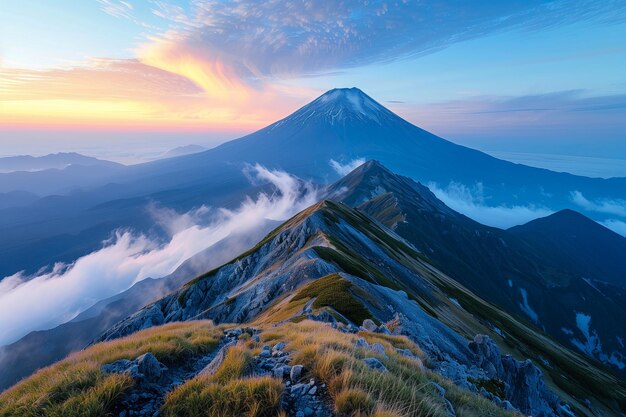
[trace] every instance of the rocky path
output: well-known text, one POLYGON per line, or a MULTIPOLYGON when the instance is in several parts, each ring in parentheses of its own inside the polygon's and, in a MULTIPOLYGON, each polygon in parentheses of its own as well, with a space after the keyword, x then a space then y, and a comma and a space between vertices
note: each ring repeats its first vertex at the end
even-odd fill
MULTIPOLYGON (((104 373, 126 373, 133 377, 135 384, 121 399, 113 411, 117 417, 158 417, 166 394, 195 376, 215 373, 222 363, 229 347, 234 346, 243 333, 248 333, 259 343, 260 339, 256 330, 236 328, 226 331, 217 348, 208 354, 196 356, 182 362, 176 366, 165 367, 152 353, 146 353, 133 360, 123 359, 101 366, 104 373)), ((284 351, 285 343, 280 342, 271 347, 266 344, 255 358, 251 375, 260 376, 268 375, 282 380, 285 388, 282 399, 282 407, 290 417, 333 417, 332 404, 326 385, 321 382, 304 378, 305 371, 302 365, 291 363, 290 355, 284 351)))
POLYGON ((262 375, 270 375, 283 381, 285 387, 282 400, 282 407, 290 417, 333 417, 332 404, 326 385, 312 378, 308 379, 304 378, 304 367, 299 364, 291 364, 291 359, 289 354, 283 351, 286 343, 280 342, 271 347, 266 344, 255 359, 255 374, 262 375))

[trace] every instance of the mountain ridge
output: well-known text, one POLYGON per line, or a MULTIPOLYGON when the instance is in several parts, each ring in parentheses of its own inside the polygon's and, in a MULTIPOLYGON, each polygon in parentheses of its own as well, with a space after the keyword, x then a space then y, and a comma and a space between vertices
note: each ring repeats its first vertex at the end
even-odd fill
MULTIPOLYGON (((300 304, 292 294, 336 272, 357 289, 350 293, 374 319, 384 322, 394 318, 394 312, 400 317, 406 332, 434 357, 448 357, 436 367, 449 377, 472 361, 472 355, 467 350, 463 337, 473 337, 478 328, 499 339, 498 331, 522 345, 530 342, 524 338, 536 333, 522 324, 502 318, 497 332, 473 316, 466 308, 469 299, 478 300, 475 296, 429 265, 425 258, 403 239, 365 215, 340 203, 324 200, 303 211, 281 225, 252 249, 221 267, 203 274, 171 294, 122 321, 105 333, 99 340, 115 339, 145 328, 170 322, 211 318, 217 322, 260 322, 282 323, 303 314, 307 318, 334 322, 332 306, 344 317, 350 318, 351 311, 342 311, 343 304, 330 305, 332 310, 306 313, 306 304, 300 304), (461 305, 445 294, 453 288, 471 298, 459 298, 461 305), (512 332, 510 325, 526 329, 522 333, 512 332)), ((528 394, 518 396, 511 391, 511 401, 527 413, 546 412, 559 407, 554 404, 550 393, 542 394, 544 388, 538 388, 539 397, 527 403, 520 400, 528 394)), ((555 347, 551 353, 544 352, 550 359, 585 360, 570 352, 555 347)), ((551 370, 551 378, 560 378, 551 370)), ((544 338, 542 343, 553 344, 544 338)), ((579 373, 575 378, 584 377, 579 373)))
MULTIPOLYGON (((438 268, 483 298, 519 316, 563 343, 611 366, 618 372, 624 372, 626 352, 619 340, 626 336, 620 329, 621 321, 626 315, 623 295, 626 284, 626 269, 621 268, 619 263, 626 253, 626 239, 616 234, 578 213, 569 215, 616 239, 605 244, 613 250, 590 252, 595 243, 603 240, 589 237, 587 247, 566 246, 561 251, 556 238, 548 245, 541 243, 542 235, 534 239, 522 234, 483 225, 449 208, 426 187, 408 178, 397 175, 378 163, 371 160, 329 187, 328 193, 334 198, 360 210, 389 227, 420 250, 438 268), (594 336, 586 336, 585 330, 578 326, 581 311, 593 319, 594 336), (610 265, 603 268, 590 267, 580 260, 587 260, 592 265, 610 265), (600 283, 607 277, 606 271, 611 272, 611 284, 600 283), (582 350, 580 340, 595 341, 582 350)), ((553 215, 543 219, 549 222, 553 215)))
MULTIPOLYGON (((444 270, 448 257, 442 249, 467 257, 478 267, 481 253, 471 251, 473 244, 484 245, 491 253, 494 241, 505 255, 510 251, 528 257, 503 230, 481 225, 447 207, 426 187, 409 178, 394 173, 378 162, 369 161, 322 191, 321 199, 275 228, 250 249, 222 264, 193 278, 180 276, 175 280, 185 283, 112 325, 95 340, 106 344, 93 346, 96 351, 120 338, 132 339, 136 332, 152 327, 158 334, 174 322, 210 319, 218 323, 244 323, 251 328, 272 328, 275 333, 285 326, 308 326, 311 321, 326 323, 329 329, 339 329, 347 335, 367 331, 405 337, 417 344, 427 357, 428 370, 473 395, 477 393, 502 407, 513 407, 527 414, 566 417, 569 409, 579 415, 610 414, 626 406, 626 384, 595 361, 565 346, 530 320, 518 306, 519 296, 503 307, 489 299, 483 287, 468 288, 472 281, 457 273, 458 269, 444 270), (501 244, 506 237, 509 245, 501 244)), ((537 300, 530 284, 540 285, 542 276, 524 283, 526 307, 536 308, 542 321, 547 313, 537 308, 537 300)), ((598 296, 585 281, 577 280, 584 288, 584 295, 590 299, 598 296)), ((500 251, 484 260, 483 266, 500 258, 500 251)), ((490 282, 499 290, 509 284, 504 280, 490 282)), ((612 299, 605 296, 603 304, 610 305, 612 299)), ((523 268, 524 260, 511 264, 523 268)), ((597 332, 595 322, 587 331, 597 332)), ((393 370, 394 363, 384 362, 393 370)), ((88 321, 98 316, 88 315, 88 321)))

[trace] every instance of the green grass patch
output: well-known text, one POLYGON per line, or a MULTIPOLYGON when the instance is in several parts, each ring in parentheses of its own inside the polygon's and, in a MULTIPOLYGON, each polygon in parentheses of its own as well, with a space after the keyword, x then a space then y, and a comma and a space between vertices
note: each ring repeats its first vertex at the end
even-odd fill
POLYGON ((503 381, 496 379, 490 379, 486 380, 482 379, 477 379, 472 377, 468 377, 468 381, 475 385, 478 389, 483 388, 488 392, 501 398, 505 398, 505 387, 503 381))
POLYGON ((299 291, 293 299, 294 301, 306 298, 316 298, 313 304, 313 308, 330 307, 334 309, 354 323, 359 324, 364 320, 372 317, 370 312, 364 307, 362 303, 355 299, 350 290, 352 284, 337 274, 331 274, 314 281, 307 285, 299 291))

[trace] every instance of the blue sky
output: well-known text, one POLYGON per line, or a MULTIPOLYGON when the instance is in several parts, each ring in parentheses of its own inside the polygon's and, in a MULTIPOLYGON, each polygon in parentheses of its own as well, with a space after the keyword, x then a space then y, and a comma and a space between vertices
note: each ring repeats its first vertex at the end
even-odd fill
MULTIPOLYGON (((458 143, 493 152, 550 154, 626 159, 626 1, 538 1, 476 2, 349 1, 337 2, 231 1, 108 0, 79 2, 62 0, 5 3, 0 12, 0 69, 6 82, 0 82, 0 119, 11 125, 0 131, 5 153, 26 152, 29 144, 39 149, 96 148, 111 129, 131 139, 158 131, 158 147, 176 146, 194 141, 208 146, 258 128, 286 115, 330 88, 354 85, 412 122, 458 143)), ((136 142, 137 149, 147 146, 148 142, 136 142)))

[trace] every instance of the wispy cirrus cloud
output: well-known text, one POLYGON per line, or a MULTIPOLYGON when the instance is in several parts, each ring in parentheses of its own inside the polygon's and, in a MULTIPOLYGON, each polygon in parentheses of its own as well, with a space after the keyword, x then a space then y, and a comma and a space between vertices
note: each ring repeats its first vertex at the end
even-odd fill
POLYGON ((455 43, 506 30, 517 29, 533 30, 586 20, 618 20, 626 18, 626 6, 614 3, 599 3, 588 0, 568 1, 555 1, 440 3, 403 1, 397 2, 350 0, 339 2, 329 1, 323 2, 270 0, 262 2, 251 0, 228 1, 204 0, 182 4, 169 1, 156 1, 153 13, 170 20, 176 26, 162 38, 180 43, 230 64, 240 75, 258 78, 277 76, 292 76, 353 67, 378 62, 385 62, 437 51, 455 43))
POLYGON ((2 120, 49 123, 139 120, 147 124, 171 123, 260 127, 283 116, 320 93, 301 82, 304 77, 330 74, 356 67, 399 60, 431 53, 460 42, 510 30, 538 30, 574 22, 615 22, 625 20, 626 6, 620 2, 597 2, 589 0, 555 1, 444 3, 402 1, 394 2, 356 0, 314 2, 302 0, 290 1, 152 0, 146 3, 127 0, 100 0, 98 13, 136 24, 139 28, 127 47, 137 58, 126 63, 94 64, 94 60, 76 64, 66 71, 51 69, 37 73, 19 68, 12 69, 25 74, 19 79, 12 79, 8 96, 3 98, 2 120), (45 97, 46 93, 53 83, 66 93, 62 99, 45 97), (166 84, 152 85, 153 80, 163 80, 163 75, 155 75, 155 69, 171 74, 166 84), (170 84, 181 88, 168 96, 158 93, 171 91, 170 84), (94 95, 88 100, 80 100, 74 96, 85 96, 88 91, 94 95), (119 66, 133 66, 132 70, 118 71, 119 66), (22 100, 23 95, 31 96, 30 101, 22 100), (37 90, 43 83, 47 84, 45 89, 37 90))
POLYGON ((122 0, 97 0, 101 5, 102 10, 106 13, 114 17, 132 19, 133 15, 134 6, 130 2, 122 0))
MULTIPOLYGON (((410 120, 420 121, 422 127, 470 146, 498 151, 504 150, 533 153, 558 153, 567 156, 569 151, 576 155, 601 155, 614 158, 626 158, 626 148, 621 134, 626 128, 626 94, 599 95, 587 90, 568 90, 516 96, 497 95, 468 96, 467 98, 425 103, 399 103, 393 107, 410 120), (591 138, 601 138, 603 146, 599 147, 591 138)), ((602 176, 621 176, 621 170, 603 170, 602 176)))
MULTIPOLYGON (((425 105, 412 105, 411 116, 416 117, 422 117, 427 114, 463 125, 469 123, 475 126, 483 124, 487 121, 491 126, 509 126, 513 124, 521 126, 530 122, 562 126, 566 119, 573 130, 578 129, 580 125, 589 121, 591 117, 596 118, 601 115, 605 123, 618 124, 624 124, 626 112, 626 95, 622 94, 604 95, 595 95, 583 90, 568 90, 537 94, 513 96, 475 96, 462 99, 429 103, 425 105)), ((593 128, 598 129, 603 127, 596 124, 593 128)))

